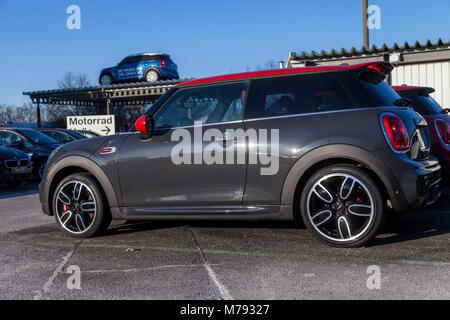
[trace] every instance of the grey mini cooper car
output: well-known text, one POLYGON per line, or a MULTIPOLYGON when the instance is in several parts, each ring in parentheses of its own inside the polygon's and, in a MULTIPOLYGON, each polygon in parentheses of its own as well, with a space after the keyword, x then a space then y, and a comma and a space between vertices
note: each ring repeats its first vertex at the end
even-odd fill
POLYGON ((44 213, 54 215, 62 231, 74 237, 90 237, 105 231, 112 219, 127 220, 182 220, 199 219, 232 220, 291 220, 304 223, 317 238, 332 246, 347 247, 361 246, 374 237, 388 214, 405 211, 413 207, 433 204, 440 196, 440 165, 431 155, 426 123, 420 115, 407 107, 407 103, 383 81, 393 68, 390 63, 380 62, 348 66, 312 67, 235 74, 185 82, 171 89, 154 104, 129 133, 78 141, 61 147, 50 156, 44 179, 40 186, 40 198, 44 213))

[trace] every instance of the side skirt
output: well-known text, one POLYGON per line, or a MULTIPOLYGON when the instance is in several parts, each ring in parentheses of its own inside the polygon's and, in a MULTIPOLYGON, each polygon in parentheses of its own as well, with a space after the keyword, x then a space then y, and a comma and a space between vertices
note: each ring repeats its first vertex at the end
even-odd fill
POLYGON ((118 220, 207 220, 251 220, 274 221, 294 221, 293 210, 292 205, 265 205, 263 206, 221 206, 205 207, 201 206, 187 207, 159 207, 137 208, 124 207, 120 208, 111 208, 113 219, 118 220))

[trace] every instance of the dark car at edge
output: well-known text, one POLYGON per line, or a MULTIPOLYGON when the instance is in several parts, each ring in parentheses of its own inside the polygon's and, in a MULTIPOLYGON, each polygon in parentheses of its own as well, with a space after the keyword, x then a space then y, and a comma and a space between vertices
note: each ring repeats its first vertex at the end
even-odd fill
POLYGON ((262 220, 303 222, 314 236, 332 246, 355 247, 363 245, 377 235, 389 211, 399 212, 434 203, 440 196, 440 164, 431 154, 426 121, 416 112, 402 105, 402 98, 383 81, 393 68, 390 63, 378 62, 349 66, 311 67, 253 72, 215 77, 184 82, 169 90, 136 122, 135 129, 128 133, 74 142, 63 146, 50 157, 40 189, 40 200, 45 214, 54 216, 62 231, 74 237, 91 237, 104 231, 112 220, 262 220), (268 167, 268 161, 251 162, 255 156, 270 155, 276 164, 274 173, 263 174, 268 167), (222 156, 229 151, 233 156, 224 163, 202 161, 202 156, 222 156), (195 137, 179 151, 181 135, 195 137), (250 143, 250 132, 262 133, 256 144, 250 143), (222 135, 220 139, 204 138, 207 132, 222 135), (186 162, 174 162, 174 157, 181 154, 186 162), (194 141, 205 129, 203 142, 194 141))
POLYGON ((422 115, 427 122, 429 131, 431 146, 431 152, 435 157, 439 159, 443 170, 443 176, 447 181, 450 177, 450 118, 448 114, 450 110, 442 107, 429 95, 436 91, 429 87, 407 86, 406 85, 393 87, 401 96, 411 100, 411 105, 413 109, 422 115))
POLYGON ((10 186, 15 186, 19 185, 23 182, 27 181, 30 177, 33 169, 32 163, 30 157, 25 153, 19 150, 12 148, 7 148, 0 145, 0 182, 5 183, 10 186))
POLYGON ((34 176, 39 179, 42 179, 48 158, 53 151, 61 145, 60 143, 48 136, 34 129, 18 128, 0 128, 0 145, 17 149, 22 151, 29 155, 33 163, 34 169, 34 176))

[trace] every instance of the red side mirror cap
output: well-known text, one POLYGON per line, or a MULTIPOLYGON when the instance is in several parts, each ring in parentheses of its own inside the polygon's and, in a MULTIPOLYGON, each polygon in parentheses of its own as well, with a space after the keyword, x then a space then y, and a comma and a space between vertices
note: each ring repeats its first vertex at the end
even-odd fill
POLYGON ((135 127, 137 131, 142 132, 140 133, 148 134, 146 123, 147 116, 145 115, 137 119, 136 124, 135 122, 135 127))
POLYGON ((152 135, 154 130, 154 122, 153 117, 148 115, 145 115, 141 117, 136 121, 135 126, 136 130, 143 134, 148 135, 152 135))

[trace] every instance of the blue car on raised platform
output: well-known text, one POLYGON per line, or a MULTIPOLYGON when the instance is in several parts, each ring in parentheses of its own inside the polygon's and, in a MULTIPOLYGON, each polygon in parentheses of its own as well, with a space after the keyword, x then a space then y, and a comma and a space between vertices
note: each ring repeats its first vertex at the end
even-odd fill
POLYGON ((102 86, 109 85, 114 83, 127 82, 131 81, 144 80, 148 82, 155 82, 159 80, 174 79, 179 79, 178 69, 176 64, 171 60, 170 55, 158 53, 142 53, 140 54, 130 55, 123 59, 117 66, 103 69, 100 74, 99 81, 102 86))

